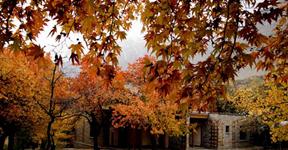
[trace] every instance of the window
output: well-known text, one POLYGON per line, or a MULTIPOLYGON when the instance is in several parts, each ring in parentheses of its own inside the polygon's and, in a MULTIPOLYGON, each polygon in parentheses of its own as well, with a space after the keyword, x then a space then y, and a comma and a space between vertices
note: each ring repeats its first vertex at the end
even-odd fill
POLYGON ((229 133, 229 128, 231 127, 227 126, 225 128, 225 132, 228 133, 229 133))

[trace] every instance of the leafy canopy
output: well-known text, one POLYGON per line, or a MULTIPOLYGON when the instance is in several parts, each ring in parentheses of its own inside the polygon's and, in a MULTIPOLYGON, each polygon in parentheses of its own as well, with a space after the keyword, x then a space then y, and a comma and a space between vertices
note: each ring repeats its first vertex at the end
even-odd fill
MULTIPOLYGON (((139 13, 143 26, 143 30, 145 34, 146 46, 157 58, 155 63, 147 66, 151 75, 149 81, 159 80, 158 90, 165 94, 172 88, 171 83, 177 80, 181 81, 181 98, 187 98, 191 101, 200 100, 208 103, 216 99, 217 95, 224 95, 223 83, 235 78, 237 71, 245 67, 256 65, 258 69, 265 69, 269 72, 278 69, 283 69, 287 64, 287 2, 272 0, 265 0, 260 2, 253 0, 199 0, 158 0, 154 1, 146 0, 109 0, 105 1, 93 0, 1 0, 0 5, 0 50, 7 47, 16 50, 23 50, 36 58, 43 56, 43 48, 39 47, 36 40, 40 32, 44 30, 46 24, 51 20, 58 23, 51 31, 49 35, 54 36, 56 41, 61 45, 74 33, 79 33, 84 42, 79 42, 68 46, 71 50, 70 60, 74 63, 78 63, 82 60, 94 66, 96 73, 105 76, 110 80, 115 77, 115 70, 121 50, 118 41, 126 38, 126 34, 131 27, 131 22, 139 13), (270 24, 274 21, 280 21, 271 37, 260 32, 257 26, 266 23, 270 24), (201 61, 194 61, 195 57, 200 55, 204 56, 201 61), (83 55, 83 47, 88 47, 88 52, 83 55), (21 25, 16 25, 16 19, 21 25), (246 7, 253 8, 250 10, 246 7)), ((56 58, 58 64, 62 64, 62 56, 56 58)), ((282 74, 281 80, 287 81, 287 75, 282 74)))

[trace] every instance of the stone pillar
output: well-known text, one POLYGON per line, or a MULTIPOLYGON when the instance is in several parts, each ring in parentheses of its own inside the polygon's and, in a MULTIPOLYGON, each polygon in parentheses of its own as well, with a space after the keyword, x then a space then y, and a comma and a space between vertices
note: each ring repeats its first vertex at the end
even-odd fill
POLYGON ((169 147, 169 136, 166 132, 165 134, 164 147, 166 149, 170 148, 169 147))
MULTIPOLYGON (((187 133, 186 136, 186 140, 185 145, 186 143, 185 148, 187 150, 188 150, 190 146, 189 141, 189 133, 187 133)), ((189 115, 186 119, 186 122, 188 128, 190 125, 190 117, 189 115)))

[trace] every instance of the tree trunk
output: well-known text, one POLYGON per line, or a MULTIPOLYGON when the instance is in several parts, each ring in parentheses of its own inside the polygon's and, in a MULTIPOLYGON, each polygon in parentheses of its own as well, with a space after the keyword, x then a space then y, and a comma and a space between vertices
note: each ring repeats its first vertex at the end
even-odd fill
POLYGON ((54 140, 54 133, 51 137, 51 150, 55 150, 56 148, 56 146, 54 140))
POLYGON ((157 136, 155 135, 151 135, 152 137, 151 136, 152 142, 152 150, 156 150, 157 148, 157 136))
POLYGON ((54 120, 53 119, 48 123, 47 130, 47 145, 46 150, 55 150, 55 146, 53 141, 53 137, 51 133, 52 123, 53 125, 54 120))
POLYGON ((98 137, 100 133, 101 127, 101 126, 98 122, 95 116, 91 116, 92 120, 92 122, 90 122, 90 130, 92 131, 90 131, 93 138, 93 146, 94 150, 99 150, 98 143, 98 137))
POLYGON ((0 134, 0 150, 3 150, 4 148, 4 144, 7 137, 8 136, 4 133, 2 134, 0 134))
POLYGON ((10 133, 9 137, 8 135, 8 150, 13 150, 14 148, 14 141, 15 133, 11 132, 13 133, 10 133))
POLYGON ((42 139, 40 145, 40 150, 45 150, 46 148, 47 143, 47 139, 42 139))
POLYGON ((51 140, 50 139, 51 135, 50 130, 51 132, 51 124, 49 121, 47 129, 47 145, 46 149, 49 150, 51 146, 51 140))
POLYGON ((98 146, 98 136, 94 136, 96 137, 93 137, 93 149, 96 150, 100 150, 98 146))

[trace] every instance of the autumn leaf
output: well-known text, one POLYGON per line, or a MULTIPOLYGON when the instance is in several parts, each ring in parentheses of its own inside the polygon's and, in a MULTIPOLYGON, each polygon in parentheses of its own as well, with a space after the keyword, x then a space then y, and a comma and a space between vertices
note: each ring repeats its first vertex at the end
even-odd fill
MULTIPOLYGON (((82 53, 83 55, 83 48, 84 48, 80 42, 76 43, 78 44, 71 44, 69 48, 70 48, 72 53, 76 54, 78 58, 77 59, 79 58, 80 60, 82 53)), ((71 55, 72 57, 72 54, 71 55)))
POLYGON ((52 35, 50 36, 53 36, 57 31, 57 29, 56 24, 49 33, 48 36, 52 35))
POLYGON ((79 58, 77 54, 73 53, 71 53, 71 55, 69 59, 70 60, 72 61, 72 64, 75 64, 75 62, 78 64, 80 64, 79 58))
POLYGON ((38 45, 34 44, 30 44, 25 53, 29 56, 31 56, 35 59, 39 58, 43 58, 44 56, 44 52, 43 48, 42 48, 38 45))
MULTIPOLYGON (((63 60, 61 54, 59 57, 56 53, 54 61, 57 66, 59 66, 63 67, 63 60)), ((72 59, 72 61, 73 61, 73 60, 72 59)))
POLYGON ((116 33, 116 37, 121 40, 122 40, 126 39, 126 32, 120 31, 116 33))

